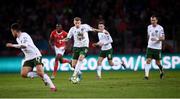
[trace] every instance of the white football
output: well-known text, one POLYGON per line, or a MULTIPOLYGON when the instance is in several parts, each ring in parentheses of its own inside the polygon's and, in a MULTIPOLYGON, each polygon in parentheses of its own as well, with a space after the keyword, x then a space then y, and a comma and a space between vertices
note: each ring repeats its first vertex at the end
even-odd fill
POLYGON ((80 82, 80 78, 78 77, 71 77, 71 79, 70 79, 73 84, 76 84, 80 82))

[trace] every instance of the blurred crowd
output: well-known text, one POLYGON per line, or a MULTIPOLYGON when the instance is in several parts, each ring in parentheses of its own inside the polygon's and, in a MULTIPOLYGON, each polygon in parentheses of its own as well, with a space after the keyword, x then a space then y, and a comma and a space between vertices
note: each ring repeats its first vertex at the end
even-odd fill
MULTIPOLYGON (((10 30, 10 25, 15 22, 19 22, 22 26, 23 30, 30 34, 33 39, 36 46, 40 49, 43 54, 48 55, 53 55, 54 53, 53 49, 48 45, 49 36, 52 30, 55 29, 55 23, 61 23, 65 31, 69 31, 70 27, 73 26, 73 19, 76 15, 82 18, 83 23, 89 24, 91 26, 97 28, 98 21, 104 20, 105 22, 106 28, 110 33, 113 39, 113 43, 114 53, 119 54, 134 54, 145 53, 147 45, 147 27, 150 23, 149 20, 151 15, 157 15, 159 18, 159 22, 164 28, 166 36, 166 40, 163 45, 163 52, 171 53, 174 52, 179 52, 179 48, 180 26, 180 13, 179 15, 180 7, 180 0, 8 0, 4 1, 0 0, 0 38, 2 42, 0 45, 0 55, 22 55, 21 51, 17 49, 10 49, 5 47, 5 44, 8 42, 16 43, 15 39, 12 36, 10 30)), ((98 41, 97 34, 89 32, 90 41, 90 45, 89 54, 97 54, 100 48, 92 48, 91 44, 98 41)), ((72 41, 69 42, 66 54, 71 54, 72 41)))

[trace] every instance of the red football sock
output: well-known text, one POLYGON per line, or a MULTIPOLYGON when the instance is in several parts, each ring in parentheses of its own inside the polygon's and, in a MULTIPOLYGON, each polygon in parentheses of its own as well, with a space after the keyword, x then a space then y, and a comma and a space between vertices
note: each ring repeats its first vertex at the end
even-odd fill
POLYGON ((55 62, 53 74, 53 76, 56 76, 57 71, 58 67, 58 59, 56 59, 55 62))
POLYGON ((63 58, 61 62, 64 63, 70 63, 71 61, 65 58, 63 58))

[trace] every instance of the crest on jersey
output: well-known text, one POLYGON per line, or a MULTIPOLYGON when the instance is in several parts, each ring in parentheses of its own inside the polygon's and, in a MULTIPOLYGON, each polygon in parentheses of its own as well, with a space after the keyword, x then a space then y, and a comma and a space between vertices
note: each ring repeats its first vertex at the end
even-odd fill
POLYGON ((158 30, 155 30, 155 33, 158 33, 158 30))
POLYGON ((81 31, 84 31, 84 28, 81 28, 81 31))

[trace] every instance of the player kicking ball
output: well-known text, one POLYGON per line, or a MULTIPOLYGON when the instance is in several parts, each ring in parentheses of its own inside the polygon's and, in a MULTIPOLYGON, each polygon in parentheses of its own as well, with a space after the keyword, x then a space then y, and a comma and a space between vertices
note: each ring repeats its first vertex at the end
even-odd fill
POLYGON ((68 41, 72 37, 74 38, 73 53, 72 58, 73 56, 72 63, 72 67, 76 68, 75 69, 73 74, 71 78, 77 78, 77 77, 81 79, 81 73, 82 75, 80 68, 83 64, 83 60, 84 60, 88 51, 89 43, 88 31, 100 32, 99 31, 101 30, 95 29, 86 24, 81 24, 81 18, 77 17, 75 17, 73 23, 74 21, 74 25, 75 26, 71 27, 69 31, 66 39, 64 39, 64 41, 68 41))
POLYGON ((102 31, 103 32, 98 32, 98 34, 99 42, 95 43, 92 44, 93 47, 97 47, 97 46, 101 47, 101 50, 99 55, 97 65, 98 63, 97 70, 97 79, 101 79, 102 77, 101 75, 102 65, 101 65, 103 60, 107 57, 108 61, 110 66, 115 66, 122 65, 125 69, 126 67, 123 61, 121 62, 123 63, 115 63, 112 61, 112 57, 113 51, 111 43, 113 42, 113 41, 108 31, 105 30, 105 27, 104 22, 99 22, 98 25, 98 29, 102 31))
POLYGON ((163 67, 162 66, 160 62, 161 58, 162 42, 163 41, 165 40, 165 36, 164 32, 163 27, 158 24, 157 25, 158 20, 156 16, 151 16, 150 21, 151 21, 151 25, 148 26, 148 31, 147 29, 148 35, 148 43, 146 55, 147 60, 146 58, 145 71, 145 79, 148 80, 149 78, 149 72, 151 65, 152 58, 153 59, 155 59, 156 63, 159 68, 160 74, 160 79, 162 79, 164 75, 163 67))
POLYGON ((54 48, 56 55, 55 61, 54 70, 52 74, 51 79, 55 79, 57 73, 58 65, 59 67, 59 62, 62 63, 71 63, 71 61, 67 59, 63 58, 64 52, 65 52, 66 42, 62 40, 65 38, 66 38, 67 34, 68 33, 64 31, 61 24, 56 24, 56 29, 51 32, 49 43, 53 48, 54 46, 54 48))
POLYGON ((27 77, 31 78, 39 76, 43 81, 44 81, 45 85, 49 85, 49 86, 51 90, 51 91, 55 91, 57 90, 55 86, 47 74, 44 73, 42 60, 42 56, 38 48, 34 45, 33 41, 29 35, 25 32, 21 32, 21 29, 19 24, 17 23, 15 23, 11 25, 11 30, 13 37, 15 37, 18 44, 7 43, 6 46, 9 47, 18 48, 22 50, 25 55, 25 61, 22 68, 21 72, 21 76, 24 78, 28 78, 27 77), (33 72, 33 69, 35 65, 36 67, 37 72, 33 72))

